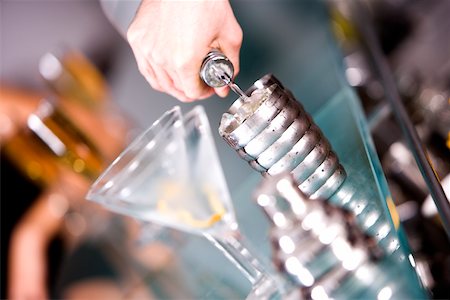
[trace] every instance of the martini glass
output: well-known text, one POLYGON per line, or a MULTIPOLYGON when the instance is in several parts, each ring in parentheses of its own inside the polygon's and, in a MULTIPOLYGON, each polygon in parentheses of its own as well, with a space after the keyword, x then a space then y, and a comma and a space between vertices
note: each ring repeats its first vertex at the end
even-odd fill
POLYGON ((178 105, 165 114, 126 148, 96 181, 88 192, 87 199, 98 202, 115 212, 128 215, 143 221, 147 221, 204 236, 226 255, 229 260, 236 266, 251 283, 253 288, 248 297, 269 298, 277 292, 278 286, 274 277, 267 272, 254 254, 249 251, 242 236, 239 231, 230 196, 214 144, 208 120, 202 106, 198 106, 183 116, 178 105))

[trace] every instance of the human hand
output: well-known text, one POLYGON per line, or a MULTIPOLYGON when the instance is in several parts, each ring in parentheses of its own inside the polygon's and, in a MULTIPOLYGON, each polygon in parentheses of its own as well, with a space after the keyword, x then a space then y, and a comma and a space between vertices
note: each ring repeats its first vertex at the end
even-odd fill
POLYGON ((128 30, 127 37, 135 56, 140 71, 153 88, 159 91, 165 92, 184 102, 189 102, 199 99, 204 99, 216 92, 219 96, 224 97, 228 94, 228 87, 212 89, 202 82, 199 76, 202 61, 211 49, 216 48, 221 50, 230 60, 234 64, 235 76, 239 71, 239 53, 242 42, 242 31, 234 15, 228 0, 198 0, 194 1, 150 0, 143 0, 133 21, 128 30))

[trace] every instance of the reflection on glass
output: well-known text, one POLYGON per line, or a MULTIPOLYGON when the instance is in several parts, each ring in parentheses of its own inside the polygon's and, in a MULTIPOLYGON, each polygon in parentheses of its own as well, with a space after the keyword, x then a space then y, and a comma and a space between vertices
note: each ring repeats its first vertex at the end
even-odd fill
POLYGON ((243 273, 254 286, 253 294, 263 297, 268 296, 275 291, 274 281, 265 272, 259 263, 243 244, 243 239, 239 232, 230 197, 212 138, 211 132, 207 118, 202 107, 198 106, 183 117, 178 106, 166 113, 130 145, 96 181, 89 192, 87 198, 98 202, 117 212, 130 215, 141 220, 154 222, 192 233, 203 235, 222 251, 243 273))

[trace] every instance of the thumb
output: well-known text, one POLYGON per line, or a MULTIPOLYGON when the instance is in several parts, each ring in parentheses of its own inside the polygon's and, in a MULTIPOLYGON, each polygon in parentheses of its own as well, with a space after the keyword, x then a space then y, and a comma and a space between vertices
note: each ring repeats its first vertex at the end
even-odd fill
POLYGON ((221 51, 226 55, 233 65, 234 69, 234 77, 239 73, 240 67, 239 57, 240 49, 242 44, 243 34, 242 30, 237 22, 234 22, 230 28, 223 30, 219 38, 219 42, 221 51))

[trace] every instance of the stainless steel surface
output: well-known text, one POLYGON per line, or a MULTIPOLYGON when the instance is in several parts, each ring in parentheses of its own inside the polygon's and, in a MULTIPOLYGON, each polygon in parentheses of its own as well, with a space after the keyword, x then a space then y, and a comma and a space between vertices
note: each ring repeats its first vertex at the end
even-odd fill
MULTIPOLYGON (((254 83, 247 92, 247 96, 251 96, 254 91, 267 89, 270 94, 259 106, 236 127, 228 131, 221 129, 221 135, 233 149, 237 151, 240 157, 249 162, 250 166, 264 175, 275 175, 287 172, 291 172, 301 191, 309 197, 315 198, 329 198, 340 186, 346 178, 346 174, 331 146, 326 138, 303 107, 293 96, 291 92, 283 88, 280 82, 272 75, 267 75, 254 83)), ((228 111, 227 116, 236 115, 248 102, 238 98, 232 105, 228 111)), ((224 120, 221 124, 221 128, 225 127, 224 120)))

